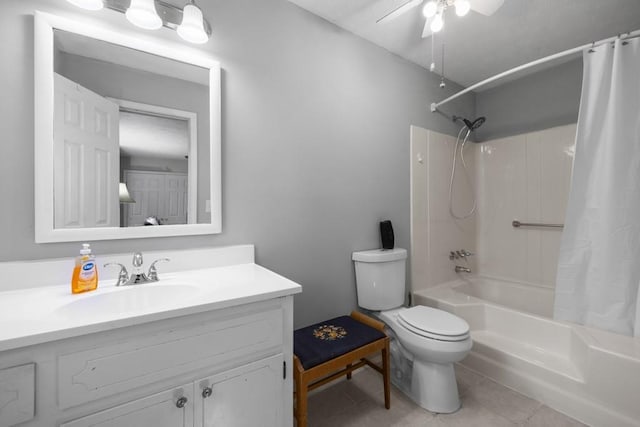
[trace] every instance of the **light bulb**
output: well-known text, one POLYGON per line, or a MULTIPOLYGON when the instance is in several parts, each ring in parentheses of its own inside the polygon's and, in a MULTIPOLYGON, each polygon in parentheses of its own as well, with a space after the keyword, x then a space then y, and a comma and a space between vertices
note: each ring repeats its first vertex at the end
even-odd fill
POLYGON ((66 0, 70 3, 83 9, 95 11, 100 10, 104 7, 103 0, 66 0))
POLYGON ((432 23, 431 21, 430 27, 431 31, 435 33, 441 31, 444 25, 444 21, 442 17, 442 14, 439 13, 434 17, 432 23))
POLYGON ((434 16, 437 13, 438 9, 438 5, 436 1, 432 0, 428 2, 424 6, 423 10, 423 14, 426 18, 430 18, 434 16))
POLYGON ((183 19, 181 25, 177 28, 177 32, 181 38, 192 43, 201 44, 208 41, 208 36, 204 29, 203 18, 202 11, 194 4, 187 4, 183 11, 183 19))
POLYGON ((455 3, 456 14, 461 17, 466 15, 469 11, 471 6, 469 0, 456 0, 455 3))
POLYGON ((154 0, 131 0, 131 3, 125 14, 127 19, 133 24, 141 28, 146 29, 153 30, 161 28, 163 23, 161 18, 159 17, 155 8, 155 4, 154 0))

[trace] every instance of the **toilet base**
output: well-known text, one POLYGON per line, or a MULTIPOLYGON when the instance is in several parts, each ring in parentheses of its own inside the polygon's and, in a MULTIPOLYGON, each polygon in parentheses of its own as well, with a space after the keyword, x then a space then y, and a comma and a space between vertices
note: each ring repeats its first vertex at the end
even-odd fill
POLYGON ((411 391, 412 397, 418 405, 431 412, 438 413, 452 413, 457 411, 461 405, 457 385, 453 363, 443 364, 414 360, 413 365, 411 385, 411 391))

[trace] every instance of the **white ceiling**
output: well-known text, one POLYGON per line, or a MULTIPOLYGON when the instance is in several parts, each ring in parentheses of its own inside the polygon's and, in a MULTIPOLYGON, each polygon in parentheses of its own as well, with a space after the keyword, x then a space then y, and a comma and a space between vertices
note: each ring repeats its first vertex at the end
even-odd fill
MULTIPOLYGON (((484 16, 472 10, 466 17, 457 17, 452 7, 445 14, 445 27, 435 38, 436 72, 440 73, 442 44, 445 43, 445 77, 464 86, 468 86, 511 68, 552 54, 623 33, 640 29, 640 0, 505 0, 503 6, 492 16, 484 16)), ((420 6, 389 22, 377 24, 375 21, 408 0, 288 0, 361 37, 427 69, 432 61, 431 48, 432 38, 421 38, 425 19, 420 6)))

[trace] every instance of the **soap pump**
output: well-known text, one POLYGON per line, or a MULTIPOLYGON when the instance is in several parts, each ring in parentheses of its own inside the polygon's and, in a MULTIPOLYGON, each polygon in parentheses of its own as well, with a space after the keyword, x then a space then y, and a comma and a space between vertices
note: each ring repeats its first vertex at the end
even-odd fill
POLYGON ((97 289, 98 281, 98 274, 94 255, 93 255, 89 244, 85 243, 80 251, 80 255, 75 258, 75 264, 72 276, 71 285, 71 289, 74 294, 90 291, 97 289))

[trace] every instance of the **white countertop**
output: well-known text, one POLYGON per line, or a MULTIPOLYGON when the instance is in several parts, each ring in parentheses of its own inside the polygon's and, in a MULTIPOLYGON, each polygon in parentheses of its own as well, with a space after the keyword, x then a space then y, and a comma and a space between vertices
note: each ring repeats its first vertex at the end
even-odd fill
POLYGON ((300 293, 302 286, 254 263, 236 265, 159 274, 159 282, 131 286, 115 287, 112 280, 101 280, 97 291, 72 295, 69 284, 0 292, 0 351, 8 350, 62 339, 160 320, 235 306, 300 293))

